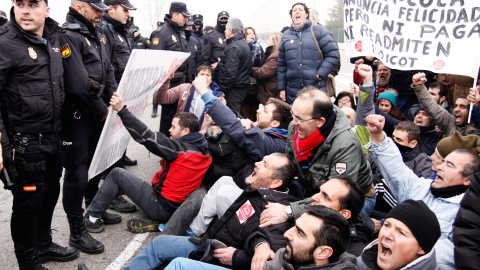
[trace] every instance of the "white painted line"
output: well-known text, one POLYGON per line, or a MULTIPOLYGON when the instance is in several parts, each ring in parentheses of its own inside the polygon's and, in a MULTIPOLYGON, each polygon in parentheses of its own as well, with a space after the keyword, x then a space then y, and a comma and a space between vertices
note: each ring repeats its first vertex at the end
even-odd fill
POLYGON ((141 234, 136 235, 133 240, 129 243, 125 249, 106 269, 107 270, 117 270, 122 269, 122 268, 126 262, 130 259, 141 246, 142 244, 149 235, 150 234, 148 231, 147 233, 141 234))

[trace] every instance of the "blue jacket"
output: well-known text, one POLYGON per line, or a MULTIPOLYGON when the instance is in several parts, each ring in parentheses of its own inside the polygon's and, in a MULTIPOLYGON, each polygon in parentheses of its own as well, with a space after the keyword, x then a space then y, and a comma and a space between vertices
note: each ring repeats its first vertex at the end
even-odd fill
POLYGON ((207 113, 212 119, 222 130, 226 134, 240 147, 244 149, 245 152, 249 154, 252 161, 257 162, 263 159, 264 156, 277 152, 280 153, 284 153, 285 151, 287 135, 287 130, 277 128, 262 131, 260 128, 256 127, 246 130, 233 112, 215 97, 210 93, 208 92, 201 97, 205 102, 205 106, 207 108, 207 113))
POLYGON ((323 62, 319 53, 311 32, 312 24, 310 20, 306 20, 304 27, 301 31, 295 31, 293 26, 285 32, 282 38, 279 50, 279 55, 277 71, 277 90, 286 90, 287 102, 292 104, 297 94, 303 87, 311 85, 316 86, 326 91, 326 84, 325 80, 334 67, 339 61, 339 54, 338 47, 328 30, 319 25, 314 25, 313 28, 317 41, 323 54, 323 62), (316 79, 318 74, 322 80, 316 79))
POLYGON ((370 152, 394 196, 399 203, 408 199, 421 200, 434 212, 438 219, 441 229, 441 236, 435 245, 436 255, 436 261, 442 269, 455 269, 454 258, 454 245, 452 241, 453 235, 453 223, 460 206, 460 202, 465 193, 449 198, 438 198, 433 196, 430 191, 432 180, 417 176, 403 163, 401 154, 391 138, 386 137, 382 143, 376 144, 370 141, 365 147, 370 152))

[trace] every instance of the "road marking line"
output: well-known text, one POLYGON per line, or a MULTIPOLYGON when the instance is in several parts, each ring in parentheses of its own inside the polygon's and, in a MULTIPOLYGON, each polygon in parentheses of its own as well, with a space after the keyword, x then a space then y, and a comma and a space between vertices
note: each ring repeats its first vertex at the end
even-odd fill
POLYGON ((136 235, 133 240, 129 243, 125 249, 106 269, 107 270, 117 270, 121 269, 124 265, 135 253, 140 247, 145 240, 149 235, 150 234, 148 231, 147 233, 141 234, 136 235))

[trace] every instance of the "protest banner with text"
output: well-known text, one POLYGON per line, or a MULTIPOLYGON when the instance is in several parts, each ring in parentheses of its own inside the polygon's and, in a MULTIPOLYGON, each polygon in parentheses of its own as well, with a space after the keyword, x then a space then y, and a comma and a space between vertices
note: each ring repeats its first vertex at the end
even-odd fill
POLYGON ((390 68, 402 70, 427 70, 437 73, 445 73, 477 77, 480 62, 480 4, 479 0, 344 0, 344 31, 346 47, 346 52, 349 57, 362 56, 375 56, 390 68))
MULTIPOLYGON (((188 53, 157 50, 133 50, 117 90, 123 96, 123 102, 132 113, 139 119, 147 106, 151 101, 154 91, 158 89, 175 70, 189 57, 188 53)), ((131 138, 116 111, 110 109, 90 167, 88 173, 88 178, 90 179, 101 173, 112 165, 122 157, 131 138)))

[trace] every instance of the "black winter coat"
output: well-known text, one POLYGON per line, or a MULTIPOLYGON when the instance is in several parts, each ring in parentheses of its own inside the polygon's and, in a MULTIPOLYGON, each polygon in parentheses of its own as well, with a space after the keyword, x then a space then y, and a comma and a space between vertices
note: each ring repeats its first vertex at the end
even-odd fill
POLYGON ((480 173, 477 173, 470 177, 470 183, 469 188, 465 194, 460 204, 460 208, 454 223, 453 232, 453 242, 455 245, 454 256, 457 269, 477 269, 480 265, 480 203, 480 173))
POLYGON ((224 243, 237 249, 234 254, 232 260, 234 269, 250 269, 252 258, 255 250, 251 250, 252 243, 259 237, 265 239, 269 242, 271 249, 275 251, 286 246, 287 241, 283 234, 292 226, 288 221, 277 225, 273 225, 263 228, 259 228, 260 215, 268 203, 278 203, 287 205, 297 199, 289 194, 268 189, 264 189, 252 190, 246 189, 229 208, 222 217, 212 224, 203 237, 200 245, 204 243, 207 239, 217 239, 224 243), (247 201, 251 204, 254 211, 253 215, 245 222, 242 224, 239 219, 237 212, 247 201))
POLYGON ((204 41, 202 49, 202 59, 201 63, 204 65, 210 65, 214 63, 218 62, 218 60, 222 55, 227 43, 224 31, 220 31, 216 26, 216 28, 205 32, 204 35, 204 41))
POLYGON ((63 59, 66 100, 66 109, 70 115, 70 110, 76 111, 78 108, 81 113, 88 113, 100 119, 107 114, 107 106, 113 93, 117 90, 117 84, 114 75, 114 70, 107 56, 103 41, 102 42, 98 29, 91 24, 81 15, 77 11, 70 7, 64 25, 65 33, 59 37, 63 59), (95 81, 105 87, 103 94, 100 98, 97 96, 99 88, 92 87, 90 79, 95 81))
POLYGON ((115 73, 115 77, 117 84, 120 82, 130 56, 131 52, 133 48, 128 39, 127 34, 126 25, 122 24, 118 21, 112 18, 106 13, 105 13, 99 25, 101 30, 102 40, 105 46, 106 52, 109 59, 114 69, 115 73))
POLYGON ((325 80, 339 62, 339 54, 338 47, 327 29, 319 25, 312 25, 311 21, 307 19, 301 31, 295 31, 292 25, 289 30, 285 32, 282 38, 279 50, 277 84, 278 90, 286 90, 287 102, 292 104, 298 92, 304 87, 310 85, 315 86, 326 91, 326 84, 325 80), (323 54, 323 62, 312 35, 311 28, 313 26, 314 33, 320 48, 323 54), (321 80, 316 79, 318 74, 321 80))
MULTIPOLYGON (((1 108, 0 129, 5 128, 9 132, 34 133, 40 133, 58 130, 60 123, 60 115, 65 96, 64 91, 62 59, 58 40, 61 30, 53 19, 47 18, 44 33, 42 38, 23 30, 16 22, 13 7, 10 15, 11 21, 0 28, 0 86, 1 108)), ((4 133, 1 141, 6 141, 8 137, 4 133)), ((4 153, 9 150, 4 148, 4 153)))
POLYGON ((222 92, 226 94, 229 90, 247 87, 250 82, 249 75, 252 68, 251 50, 241 34, 237 34, 227 40, 227 45, 222 55, 217 67, 219 71, 220 80, 219 84, 222 92))
MULTIPOLYGON (((187 46, 188 44, 184 30, 185 26, 181 27, 175 22, 172 21, 169 15, 165 15, 164 19, 165 23, 159 30, 152 32, 150 43, 150 49, 157 50, 163 50, 183 52, 187 52, 187 46)), ((188 61, 185 61, 175 72, 175 74, 183 73, 183 75, 187 75, 187 65, 188 61)), ((175 76, 172 82, 182 79, 183 78, 175 76)))

